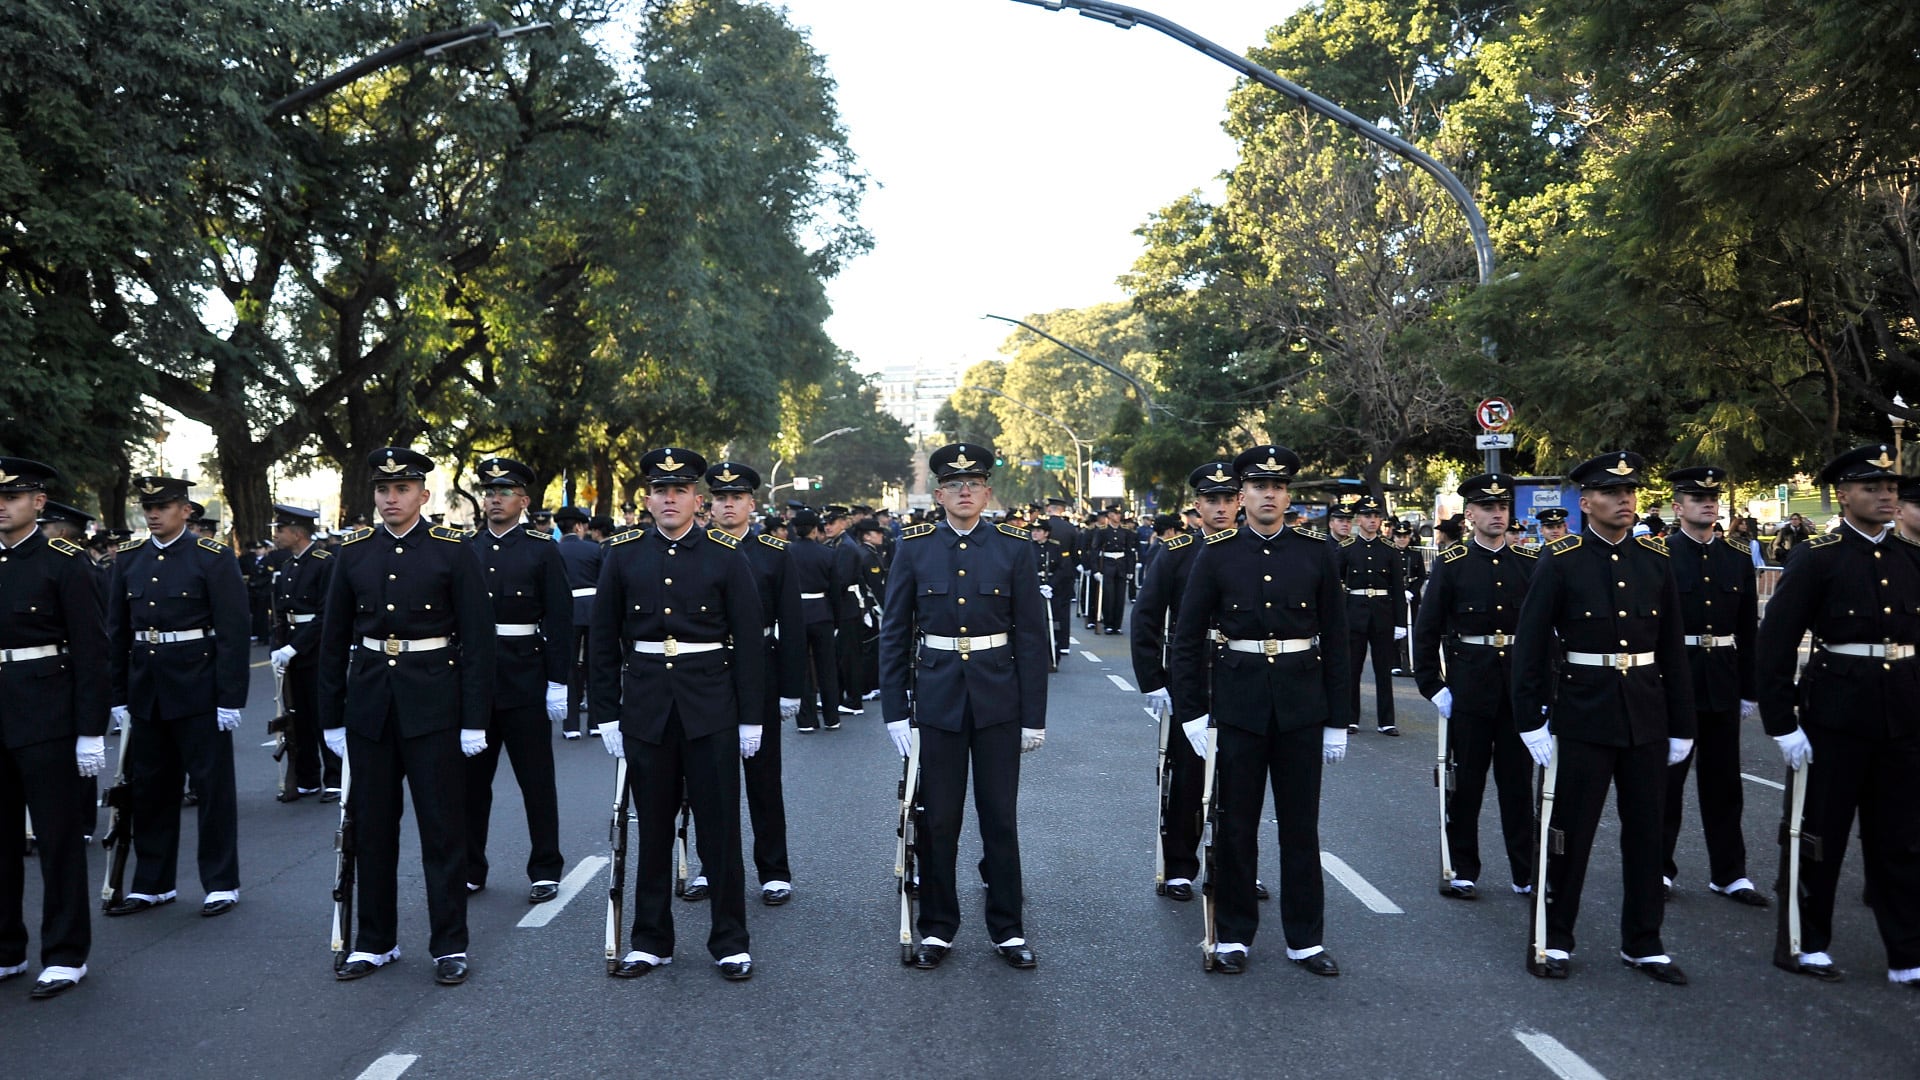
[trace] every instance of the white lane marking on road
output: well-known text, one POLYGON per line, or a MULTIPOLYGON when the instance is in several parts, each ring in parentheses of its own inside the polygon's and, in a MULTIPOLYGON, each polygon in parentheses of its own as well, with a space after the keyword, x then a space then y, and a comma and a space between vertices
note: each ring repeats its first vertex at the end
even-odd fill
POLYGON ((1740 773, 1743 779, 1778 790, 1785 790, 1785 785, 1779 782, 1746 773, 1740 773))
POLYGON ((1079 645, 1080 643, 1079 639, 1075 637, 1069 636, 1069 643, 1073 645, 1079 645))
POLYGON ((1372 911, 1383 914, 1397 914, 1404 913, 1402 909, 1377 889, 1343 860, 1330 852, 1321 851, 1322 866, 1372 911))
POLYGON ((1111 673, 1106 676, 1122 691, 1129 694, 1137 692, 1133 686, 1120 676, 1111 673))
POLYGON ((1082 650, 1081 655, 1090 662, 1098 663, 1102 662, 1101 658, 1096 654, 1090 651, 1082 650))
POLYGON ((1561 1080, 1605 1080, 1604 1076, 1592 1067, 1583 1059, 1550 1035, 1516 1028, 1513 1032, 1514 1037, 1530 1052, 1561 1080))
POLYGON ((385 1055, 375 1061, 359 1074, 356 1080, 396 1080, 414 1063, 418 1060, 419 1055, 394 1053, 385 1055))
POLYGON ((589 856, 576 865, 560 883, 558 895, 555 899, 546 903, 533 906, 517 925, 523 928, 545 926, 591 881, 607 866, 609 858, 600 856, 589 856))

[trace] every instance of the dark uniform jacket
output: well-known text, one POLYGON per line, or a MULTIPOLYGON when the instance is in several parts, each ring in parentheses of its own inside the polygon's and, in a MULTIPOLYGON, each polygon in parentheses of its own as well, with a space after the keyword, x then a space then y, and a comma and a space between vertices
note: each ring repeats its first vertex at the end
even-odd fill
POLYGON ((1750 552, 1725 539, 1702 544, 1676 528, 1665 539, 1680 594, 1684 633, 1689 636, 1734 637, 1733 648, 1688 647, 1695 708, 1703 712, 1735 712, 1741 701, 1757 701, 1755 650, 1758 622, 1755 574, 1750 552))
POLYGON ((1071 560, 1079 554, 1079 542, 1081 530, 1065 516, 1049 515, 1046 519, 1048 523, 1050 540, 1059 544, 1071 560))
POLYGON ((565 563, 549 532, 517 526, 497 538, 486 525, 469 541, 482 567, 494 624, 537 624, 541 630, 532 636, 495 636, 495 680, 493 690, 493 709, 506 710, 544 704, 547 683, 566 684, 572 664, 572 602, 565 563))
POLYGON ((1038 589, 1036 548, 1026 531, 1012 526, 977 524, 964 538, 945 522, 907 528, 890 571, 880 642, 880 677, 883 715, 888 722, 911 718, 918 726, 961 732, 969 706, 976 729, 1007 723, 1044 730, 1049 666, 1047 625, 1050 615, 1038 589), (965 660, 959 651, 925 648, 918 639, 922 634, 976 638, 1011 633, 1011 647, 972 652, 965 660), (910 711, 908 697, 910 684, 915 698, 910 711))
POLYGON ((668 719, 676 706, 685 737, 698 738, 740 725, 762 724, 766 650, 761 645, 766 625, 754 572, 737 539, 719 530, 690 529, 678 540, 670 540, 656 528, 626 534, 611 542, 602 570, 590 634, 590 701, 618 703, 621 732, 653 745, 664 741, 668 719), (634 652, 633 641, 665 642, 670 638, 676 643, 729 643, 734 647, 670 656, 634 652))
POLYGON ((1337 548, 1319 536, 1285 527, 1269 540, 1248 529, 1227 529, 1203 540, 1189 572, 1175 625, 1172 671, 1172 695, 1177 723, 1210 712, 1216 725, 1227 725, 1262 734, 1317 725, 1344 729, 1351 721, 1348 631, 1337 548), (1228 639, 1252 640, 1318 638, 1318 645, 1308 651, 1267 656, 1233 651, 1211 641, 1209 631, 1216 628, 1228 639))
POLYGON ((213 713, 218 708, 243 709, 247 700, 251 618, 245 586, 237 561, 225 545, 185 530, 164 548, 149 539, 123 544, 114 561, 114 580, 109 592, 110 672, 112 704, 126 704, 136 717, 168 720, 213 713), (183 631, 209 628, 213 635, 192 641, 163 644, 141 640, 143 631, 183 631))
POLYGON ((1095 571, 1114 570, 1124 573, 1131 573, 1139 559, 1139 548, 1136 536, 1126 528, 1117 526, 1093 530, 1094 545, 1089 564, 1095 571), (1119 558, 1108 557, 1117 553, 1119 558))
MULTIPOLYGON (((0 650, 27 649, 52 645, 65 646, 62 655, 0 663, 0 740, 11 750, 48 741, 106 734, 108 720, 108 688, 99 675, 107 665, 108 640, 105 617, 88 558, 83 547, 63 539, 51 539, 37 529, 17 546, 0 551, 0 650)), ((19 828, 16 821, 0 827, 19 828)))
POLYGON ((564 563, 572 605, 572 626, 581 627, 590 626, 595 595, 578 595, 579 591, 596 589, 600 568, 605 558, 605 548, 602 544, 583 537, 565 534, 558 543, 558 549, 564 563))
POLYGON ((1920 658, 1895 661, 1830 653, 1817 643, 1920 645, 1920 561, 1912 544, 1893 534, 1876 545, 1846 523, 1838 531, 1798 544, 1788 560, 1760 628, 1756 653, 1762 719, 1768 735, 1789 734, 1799 724, 1824 727, 1874 739, 1912 737, 1920 729, 1920 658), (1795 693, 1794 678, 1799 644, 1809 630, 1817 640, 1795 693))
POLYGON ((792 574, 796 577, 797 591, 801 594, 805 623, 835 622, 847 582, 842 572, 842 565, 835 550, 807 537, 790 541, 787 550, 792 574))
POLYGON ((1356 632, 1408 625, 1404 559, 1384 533, 1374 540, 1365 540, 1356 533, 1337 543, 1343 588, 1347 589, 1347 617, 1350 631, 1356 632), (1383 590, 1385 595, 1372 597, 1354 596, 1350 591, 1358 589, 1383 590))
POLYGON ((384 526, 352 530, 337 548, 323 616, 319 700, 322 729, 345 727, 365 738, 379 741, 391 712, 404 739, 453 728, 485 730, 491 716, 495 650, 492 613, 479 564, 460 531, 420 521, 403 537, 396 537, 384 526), (417 639, 452 637, 449 648, 392 655, 363 647, 362 639, 417 639))
POLYGON ((1395 548, 1402 560, 1402 572, 1406 590, 1412 592, 1415 597, 1423 597, 1422 589, 1429 578, 1429 571, 1423 554, 1417 547, 1411 544, 1405 548, 1399 548, 1396 543, 1395 548))
POLYGON ((833 555, 833 587, 829 594, 836 624, 843 627, 858 624, 861 620, 859 581, 862 574, 861 560, 857 550, 861 546, 847 534, 843 533, 832 541, 820 545, 833 555))
POLYGON ((281 562, 274 580, 271 644, 275 649, 290 644, 297 650, 290 665, 312 670, 319 662, 324 607, 334 559, 331 552, 317 544, 310 544, 303 553, 289 557, 281 562), (294 616, 300 616, 298 624, 292 620, 294 616))
POLYGON ((1171 643, 1167 625, 1179 611, 1188 573, 1201 544, 1194 536, 1183 534, 1168 541, 1147 563, 1134 609, 1130 631, 1130 643, 1135 680, 1142 693, 1169 687, 1164 649, 1171 643))
POLYGON ((1072 589, 1076 574, 1074 555, 1070 548, 1059 540, 1051 537, 1043 543, 1036 543, 1037 574, 1041 583, 1052 585, 1058 597, 1064 590, 1072 589))
POLYGON ((886 566, 883 550, 863 544, 855 544, 855 550, 858 560, 856 585, 863 610, 876 614, 870 616, 872 625, 877 627, 878 619, 877 612, 884 607, 886 583, 886 566))
POLYGON ((1522 610, 1514 653, 1513 710, 1520 731, 1536 730, 1551 715, 1552 733, 1599 745, 1627 747, 1667 738, 1692 738, 1697 731, 1678 589, 1664 542, 1650 537, 1630 537, 1614 546, 1590 534, 1571 534, 1547 546, 1536 567, 1522 610), (1620 670, 1567 663, 1554 670, 1555 649, 1599 654, 1656 653, 1656 663, 1620 670))
POLYGON ((1495 552, 1471 539, 1443 550, 1435 562, 1412 635, 1412 658, 1415 681, 1421 694, 1430 699, 1444 688, 1451 689, 1453 716, 1490 718, 1500 715, 1503 700, 1511 694, 1514 648, 1460 643, 1459 635, 1487 637, 1516 634, 1522 606, 1539 554, 1508 545, 1495 552))
POLYGON ((796 577, 790 572, 786 541, 758 532, 742 540, 740 549, 746 553, 758 587, 769 666, 764 673, 765 697, 798 699, 804 695, 806 674, 805 622, 796 577))

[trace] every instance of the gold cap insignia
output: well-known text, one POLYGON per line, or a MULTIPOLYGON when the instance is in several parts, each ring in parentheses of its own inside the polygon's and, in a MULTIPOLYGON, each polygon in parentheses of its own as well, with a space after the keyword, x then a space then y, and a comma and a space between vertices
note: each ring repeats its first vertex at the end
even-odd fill
POLYGON ((1865 463, 1881 469, 1886 469, 1891 468, 1894 462, 1888 455, 1887 447, 1883 446, 1880 449, 1880 456, 1875 459, 1870 459, 1865 463))
POLYGON ((677 471, 681 468, 683 463, 676 462, 673 457, 672 452, 669 448, 663 456, 660 463, 661 469, 670 472, 677 471))
POLYGON ((1257 467, 1265 470, 1285 474, 1289 467, 1278 462, 1276 452, 1270 447, 1268 459, 1257 467))
POLYGON ((1620 476, 1626 476, 1631 475, 1634 471, 1633 467, 1629 465, 1625 455, 1621 455, 1616 465, 1605 470, 1612 474, 1620 476))
POLYGON ((1361 496, 1351 493, 1339 495, 1339 502, 1344 506, 1350 506, 1358 501, 1361 496))
POLYGON ((1708 490, 1717 490, 1720 485, 1720 480, 1711 474, 1697 481, 1696 486, 1708 490))
POLYGON ((1217 482, 1227 482, 1233 478, 1224 472, 1217 463, 1214 472, 1204 478, 1217 482))
POLYGON ((1508 489, 1499 484, 1496 480, 1485 489, 1487 495, 1497 497, 1507 493, 1508 489))
POLYGON ((394 460, 392 451, 387 451, 387 461, 377 467, 382 471, 389 474, 397 473, 404 470, 405 466, 394 460))
POLYGON ((491 467, 487 470, 486 475, 490 478, 496 479, 508 475, 508 471, 501 467, 497 460, 490 463, 491 467))
POLYGON ((155 482, 150 478, 145 481, 140 489, 141 493, 149 496, 157 494, 164 490, 164 486, 155 482))
POLYGON ((965 456, 964 447, 962 447, 960 453, 953 460, 951 464, 954 468, 963 470, 972 468, 977 463, 965 456))
POLYGON ((0 484, 11 483, 18 479, 18 475, 6 473, 4 469, 0 469, 0 484))
POLYGON ((717 473, 715 478, 724 483, 730 483, 740 478, 739 475, 731 470, 730 462, 723 466, 724 471, 717 473))

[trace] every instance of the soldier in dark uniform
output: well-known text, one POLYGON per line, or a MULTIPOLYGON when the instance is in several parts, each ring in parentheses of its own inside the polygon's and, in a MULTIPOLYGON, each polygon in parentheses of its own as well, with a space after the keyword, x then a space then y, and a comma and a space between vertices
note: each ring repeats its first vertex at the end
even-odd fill
POLYGON ((611 714, 599 727, 610 753, 626 757, 638 831, 637 884, 631 948, 612 974, 635 978, 671 961, 674 948, 670 866, 674 819, 684 791, 694 816, 699 857, 711 882, 709 950, 724 979, 751 978, 740 834, 741 757, 756 756, 764 734, 765 621, 752 567, 735 536, 717 530, 697 532, 692 523, 706 461, 687 449, 652 449, 640 461, 656 528, 623 536, 610 546, 598 587, 592 635, 591 697, 611 714))
POLYGON ((802 602, 809 670, 813 679, 803 697, 796 728, 802 733, 814 733, 823 723, 827 730, 839 729, 840 692, 834 634, 841 600, 849 583, 844 576, 846 568, 835 552, 815 540, 821 523, 818 514, 805 508, 791 518, 788 556, 802 602))
MULTIPOLYGON (((1425 558, 1415 544, 1418 535, 1411 521, 1395 520, 1391 529, 1393 543, 1401 557, 1406 590, 1409 626, 1417 624, 1425 584, 1429 576, 1425 558)), ((1398 676, 1412 676, 1411 637, 1398 641, 1399 663, 1392 674, 1398 676)))
POLYGON ((572 661, 569 668, 567 709, 563 729, 563 739, 574 740, 581 738, 583 724, 581 716, 585 703, 591 618, 596 593, 597 581, 605 550, 601 543, 606 537, 592 537, 592 518, 578 506, 566 506, 555 512, 554 519, 563 532, 558 546, 565 568, 571 597, 573 636, 568 650, 572 661))
POLYGON ((929 454, 928 465, 946 521, 906 529, 890 573, 881 641, 882 705, 889 735, 904 757, 910 747, 910 724, 918 727, 925 828, 919 835, 920 904, 915 968, 935 969, 948 954, 961 921, 955 866, 970 766, 983 851, 979 872, 986 886, 986 925, 1000 958, 1016 969, 1032 969, 1037 961, 1023 933, 1024 900, 1017 821, 1020 754, 1040 748, 1044 740, 1047 688, 1045 602, 1038 588, 1036 552, 1027 532, 1008 525, 986 526, 981 516, 991 497, 992 449, 975 444, 951 444, 929 454))
POLYGON ((861 691, 858 702, 877 699, 878 695, 878 630, 885 597, 887 559, 885 551, 886 536, 884 527, 874 518, 866 517, 858 520, 850 529, 858 559, 856 584, 860 615, 860 644, 856 682, 861 691))
POLYGON ((1097 532, 1096 545, 1097 570, 1101 578, 1099 621, 1107 635, 1120 635, 1128 598, 1129 585, 1139 558, 1138 538, 1132 531, 1121 526, 1119 509, 1110 507, 1105 516, 1105 525, 1097 532))
POLYGON ((1821 838, 1821 854, 1800 859, 1800 951, 1789 949, 1786 829, 1781 830, 1780 921, 1774 957, 1776 966, 1832 982, 1842 975, 1829 953, 1838 879, 1853 818, 1859 816, 1863 863, 1891 981, 1920 990, 1920 820, 1915 813, 1915 783, 1920 780, 1920 685, 1920 561, 1911 542, 1887 527, 1897 514, 1898 467, 1887 445, 1858 447, 1827 463, 1818 480, 1834 488, 1843 516, 1838 529, 1795 546, 1766 609, 1756 655, 1762 720, 1792 769, 1806 768, 1803 832, 1821 838), (1809 630, 1815 643, 1796 688, 1797 650, 1809 630))
POLYGON ((1055 518, 1042 516, 1031 530, 1036 546, 1036 567, 1043 594, 1054 628, 1053 641, 1058 657, 1070 653, 1070 611, 1077 570, 1070 549, 1052 535, 1055 518))
POLYGON ((780 743, 782 726, 797 717, 805 688, 806 640, 797 579, 790 573, 786 542, 773 536, 748 533, 756 507, 755 492, 762 481, 757 471, 740 462, 722 461, 707 470, 704 478, 712 499, 712 514, 717 528, 737 541, 752 567, 763 617, 764 683, 760 711, 761 742, 758 752, 742 760, 746 798, 754 837, 753 855, 763 904, 781 907, 793 898, 793 878, 788 850, 780 743))
POLYGON ((551 730, 566 719, 571 660, 573 604, 565 563, 548 527, 522 525, 534 479, 532 470, 518 461, 495 457, 479 463, 485 524, 469 542, 482 568, 491 603, 495 648, 491 720, 484 749, 467 759, 465 885, 470 893, 486 887, 489 867, 486 852, 495 773, 502 749, 509 755, 524 804, 530 841, 527 869, 530 904, 555 900, 565 861, 559 847, 559 821, 551 730))
POLYGON ((1404 561, 1391 542, 1380 534, 1384 510, 1371 494, 1356 499, 1352 506, 1358 532, 1337 542, 1343 585, 1347 593, 1347 621, 1349 644, 1351 713, 1357 730, 1363 662, 1371 652, 1376 698, 1376 721, 1379 734, 1397 737, 1391 674, 1397 652, 1397 642, 1407 636, 1407 612, 1404 561))
POLYGON ((87 528, 95 519, 90 515, 70 505, 48 500, 38 520, 41 532, 50 539, 59 538, 81 547, 84 557, 83 561, 98 589, 103 607, 110 578, 110 562, 92 558, 92 550, 96 545, 87 537, 87 528))
POLYGON ((1359 497, 1350 493, 1334 497, 1330 503, 1326 517, 1327 536, 1338 543, 1351 537, 1354 524, 1353 504, 1359 497))
POLYGON ((1067 515, 1068 503, 1064 496, 1055 495, 1047 498, 1045 505, 1051 539, 1059 543, 1070 556, 1076 552, 1079 535, 1079 530, 1067 515))
POLYGON ((1521 612, 1513 653, 1513 710, 1524 743, 1540 766, 1559 756, 1553 826, 1565 833, 1565 851, 1548 859, 1544 963, 1528 958, 1528 971, 1544 978, 1566 978, 1587 865, 1609 786, 1615 788, 1623 867, 1623 902, 1620 951, 1621 961, 1663 983, 1684 984, 1687 977, 1665 952, 1660 934, 1664 914, 1660 870, 1666 768, 1690 753, 1696 725, 1679 593, 1665 544, 1651 537, 1633 537, 1636 492, 1643 484, 1639 454, 1613 451, 1578 466, 1567 477, 1580 487, 1585 531, 1548 546, 1537 563, 1521 612))
MULTIPOLYGON (((1183 534, 1166 541, 1161 552, 1146 569, 1130 632, 1133 673, 1151 711, 1176 715, 1167 663, 1174 620, 1180 611, 1186 583, 1202 539, 1183 534)), ((1181 737, 1170 738, 1165 752, 1172 758, 1172 785, 1163 826, 1164 894, 1173 901, 1190 901, 1194 895, 1193 880, 1198 876, 1203 758, 1181 737)), ((1203 538, 1231 530, 1240 504, 1240 486, 1231 462, 1217 459, 1193 470, 1187 478, 1201 512, 1203 538)))
POLYGON ((1288 959, 1316 975, 1335 976, 1339 967, 1323 946, 1324 898, 1318 826, 1322 767, 1345 756, 1351 705, 1348 697, 1346 608, 1337 550, 1320 537, 1284 527, 1284 516, 1300 458, 1288 448, 1264 444, 1234 459, 1247 524, 1207 536, 1194 559, 1175 621, 1171 670, 1173 712, 1195 752, 1204 758, 1210 725, 1217 741, 1218 850, 1213 888, 1217 933, 1213 972, 1242 973, 1257 930, 1257 840, 1265 791, 1271 782, 1280 848, 1281 917, 1288 959))
POLYGON ((1535 519, 1539 527, 1540 545, 1543 548, 1568 534, 1569 511, 1562 507, 1550 507, 1537 512, 1535 519))
POLYGON ((466 789, 468 772, 465 760, 486 748, 494 681, 494 618, 481 565, 461 532, 422 520, 432 460, 408 448, 388 446, 369 455, 374 506, 382 524, 347 533, 337 550, 324 610, 319 677, 323 738, 350 768, 350 805, 357 828, 358 925, 353 950, 335 976, 342 981, 363 978, 401 955, 397 942, 397 869, 403 781, 407 784, 420 836, 436 983, 455 986, 468 978, 466 789))
POLYGON ((137 865, 129 894, 104 910, 110 916, 128 915, 174 901, 179 839, 180 795, 184 778, 198 795, 198 869, 206 895, 201 914, 221 915, 237 904, 239 880, 233 740, 248 694, 249 618, 244 582, 231 551, 216 541, 191 534, 187 528, 189 480, 145 476, 134 482, 151 536, 120 548, 108 596, 111 640, 109 675, 117 720, 141 726, 125 768, 140 826, 134 837, 137 865))
POLYGON ((1456 782, 1447 804, 1446 836, 1454 877, 1440 887, 1441 896, 1474 900, 1482 871, 1478 823, 1489 770, 1493 771, 1505 847, 1515 893, 1530 894, 1535 875, 1530 834, 1532 801, 1531 758, 1518 733, 1511 708, 1514 642, 1521 608, 1538 555, 1509 544, 1507 529, 1513 506, 1514 477, 1493 472, 1468 478, 1458 488, 1473 535, 1463 543, 1447 547, 1437 558, 1413 636, 1413 671, 1417 687, 1448 720, 1448 749, 1456 782))
POLYGON ((1708 890, 1749 906, 1766 907, 1767 901, 1748 878, 1741 822, 1743 804, 1740 741, 1742 723, 1758 720, 1755 648, 1758 623, 1755 575, 1750 550, 1714 535, 1726 471, 1712 465, 1674 470, 1665 477, 1673 488, 1675 525, 1665 540, 1679 588, 1697 724, 1695 753, 1668 769, 1664 823, 1664 884, 1669 893, 1678 872, 1674 857, 1680 830, 1687 773, 1698 759, 1698 801, 1709 861, 1708 890))
POLYGON ((275 503, 274 539, 280 550, 290 555, 281 565, 274 581, 271 664, 282 679, 282 705, 293 726, 288 736, 293 784, 280 798, 288 803, 310 794, 319 794, 323 802, 337 802, 340 792, 340 757, 322 743, 319 701, 319 674, 321 622, 333 565, 333 555, 313 542, 319 511, 275 503))
POLYGON ((819 544, 833 553, 839 588, 830 595, 834 612, 834 658, 840 697, 830 702, 823 700, 823 708, 831 716, 844 715, 862 714, 864 689, 858 681, 858 658, 861 640, 865 633, 859 580, 862 570, 857 541, 848 533, 851 521, 851 509, 841 505, 828 505, 822 517, 819 544))
POLYGON ((44 489, 58 477, 54 469, 26 458, 0 457, 0 604, 11 614, 0 622, 0 824, 0 982, 28 972, 28 930, 24 919, 25 849, 20 823, 30 812, 39 835, 36 850, 43 881, 40 959, 43 967, 29 996, 39 1000, 65 993, 86 976, 91 939, 85 834, 92 831, 95 776, 104 769, 108 708, 106 687, 97 676, 107 662, 108 643, 102 597, 82 545, 37 527, 36 518, 49 509, 44 489))

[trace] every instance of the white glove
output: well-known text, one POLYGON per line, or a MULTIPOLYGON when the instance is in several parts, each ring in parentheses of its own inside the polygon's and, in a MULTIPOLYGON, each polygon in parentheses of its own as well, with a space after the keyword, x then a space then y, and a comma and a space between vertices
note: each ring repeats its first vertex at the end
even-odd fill
POLYGON ((1169 690, 1165 687, 1145 692, 1146 704, 1148 709, 1158 715, 1164 715, 1171 711, 1171 702, 1169 690))
POLYGON ((1667 757, 1668 766, 1678 765, 1693 751, 1694 739, 1669 738, 1669 751, 1667 757))
POLYGON ((1208 728, 1211 714, 1205 714, 1181 724, 1181 728, 1197 756, 1203 759, 1207 756, 1209 739, 1208 728))
POLYGON ((618 723, 614 721, 608 721, 598 726, 597 730, 609 755, 618 758, 624 758, 624 743, 618 723))
POLYGON ((1049 584, 1044 583, 1040 585, 1040 592, 1044 599, 1051 600, 1053 593, 1053 587, 1049 584))
POLYGON ((223 732, 231 732, 237 730, 240 725, 242 717, 241 709, 217 708, 216 713, 218 729, 223 732))
POLYGON ((131 723, 131 717, 129 707, 125 705, 111 706, 110 716, 113 723, 124 728, 129 727, 131 723))
POLYGON ((783 697, 779 699, 778 705, 780 718, 783 723, 796 721, 802 699, 783 697))
POLYGON ((270 652, 270 660, 275 674, 283 674, 296 654, 296 650, 290 643, 270 652))
POLYGON ((1797 770, 1811 761, 1813 749, 1803 729, 1796 727, 1793 731, 1785 735, 1772 737, 1780 749, 1788 769, 1797 770))
POLYGON ((1436 707, 1441 717, 1450 719, 1453 699, 1450 688, 1444 686, 1430 699, 1436 707))
POLYGON ((1740 704, 1739 714, 1741 722, 1750 722, 1759 720, 1759 707, 1757 702, 1742 700, 1740 704))
POLYGON ((1396 641, 1407 639, 1408 634, 1408 628, 1404 626, 1395 626, 1393 636, 1396 641))
POLYGON ((1347 750, 1348 734, 1346 728, 1322 728, 1323 740, 1323 762, 1327 764, 1336 763, 1344 759, 1347 750))
POLYGON ((347 757, 346 729, 342 727, 326 729, 323 732, 323 738, 327 748, 337 756, 343 758, 347 757))
POLYGON ((1020 749, 1023 754, 1039 749, 1044 743, 1045 737, 1045 729, 1023 728, 1021 730, 1021 740, 1020 749))
POLYGON ((906 720, 901 720, 886 723, 886 731, 897 751, 904 759, 909 753, 911 748, 910 735, 910 722, 906 720))
POLYGON ((1414 593, 1410 590, 1404 590, 1404 596, 1407 604, 1411 605, 1414 598, 1414 593))
POLYGON ((461 752, 467 757, 472 757, 484 750, 487 745, 487 737, 484 729, 460 729, 461 752))
POLYGON ((566 715, 568 700, 568 688, 564 683, 548 682, 546 686, 545 701, 547 716, 551 722, 564 722, 566 715))
POLYGON ((1548 725, 1544 725, 1532 731, 1522 731, 1520 736, 1536 764, 1543 768, 1548 766, 1551 760, 1553 743, 1548 725))
POLYGON ((76 742, 75 757, 79 777, 88 778, 98 776, 105 768, 104 736, 79 736, 76 742))
POLYGON ((740 750, 742 758, 751 758, 760 750, 763 733, 762 725, 739 725, 738 729, 740 742, 740 750))

